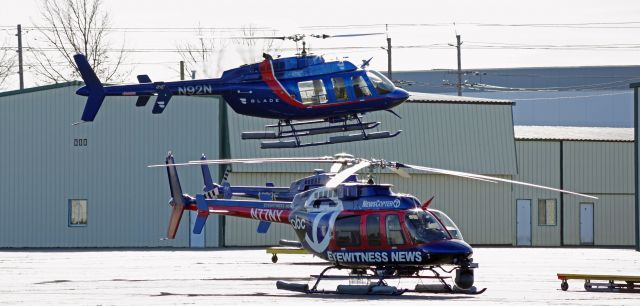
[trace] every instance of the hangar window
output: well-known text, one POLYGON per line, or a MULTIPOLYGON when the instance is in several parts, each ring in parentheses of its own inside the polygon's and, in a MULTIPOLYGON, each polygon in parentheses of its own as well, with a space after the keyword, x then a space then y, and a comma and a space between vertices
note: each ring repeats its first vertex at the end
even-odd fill
POLYGON ((83 226, 87 226, 87 199, 70 199, 69 202, 69 206, 68 225, 74 227, 83 226))
POLYGON ((311 80, 309 81, 303 81, 298 83, 301 98, 303 104, 318 104, 327 102, 326 91, 322 80, 311 80))
POLYGON ((350 216, 340 217, 336 220, 335 224, 336 238, 336 243, 338 247, 359 246, 360 244, 360 216, 352 215, 350 216))
POLYGON ((556 219, 557 205, 556 199, 539 199, 538 204, 538 225, 557 225, 556 219))

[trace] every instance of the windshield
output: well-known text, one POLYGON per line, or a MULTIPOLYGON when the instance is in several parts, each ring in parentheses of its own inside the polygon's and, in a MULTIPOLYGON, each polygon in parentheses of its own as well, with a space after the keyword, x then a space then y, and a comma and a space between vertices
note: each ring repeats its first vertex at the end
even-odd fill
POLYGON ((389 93, 393 91, 395 87, 391 81, 382 74, 379 72, 372 70, 367 70, 367 75, 374 86, 378 93, 379 94, 384 94, 389 93))
POLYGON ((462 236, 461 232, 457 226, 448 215, 438 210, 436 210, 430 209, 429 211, 437 217, 446 227, 449 232, 453 237, 453 238, 463 240, 463 236, 462 236))
POLYGON ((452 239, 437 219, 428 212, 421 210, 415 210, 406 214, 405 219, 405 223, 406 223, 414 243, 429 243, 433 241, 447 239, 452 239))

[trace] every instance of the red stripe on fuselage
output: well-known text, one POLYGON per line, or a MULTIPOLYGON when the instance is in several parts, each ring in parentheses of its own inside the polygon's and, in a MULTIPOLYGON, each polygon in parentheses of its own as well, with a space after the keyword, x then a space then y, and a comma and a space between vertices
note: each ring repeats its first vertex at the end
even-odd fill
POLYGON ((269 60, 265 60, 259 64, 259 69, 263 80, 278 97, 282 100, 288 104, 297 108, 306 108, 303 104, 296 100, 291 97, 286 91, 281 84, 275 77, 271 61, 269 60))

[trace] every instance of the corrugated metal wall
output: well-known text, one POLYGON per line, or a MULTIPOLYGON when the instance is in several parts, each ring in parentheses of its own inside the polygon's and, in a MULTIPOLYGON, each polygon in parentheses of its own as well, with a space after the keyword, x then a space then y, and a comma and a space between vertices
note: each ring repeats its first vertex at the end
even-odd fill
POLYGON ((635 234, 633 230, 635 212, 634 203, 634 195, 598 195, 599 199, 597 200, 584 199, 573 196, 565 197, 565 207, 564 211, 565 219, 565 245, 580 245, 580 224, 579 215, 580 203, 594 203, 594 245, 609 246, 631 246, 635 244, 635 234))
MULTIPOLYGON (((0 97, 0 188, 2 212, 0 216, 0 247, 97 247, 188 246, 188 216, 184 217, 176 241, 159 241, 165 234, 170 211, 168 206, 169 192, 165 171, 158 168, 152 169, 145 167, 150 164, 163 163, 168 150, 172 150, 179 161, 199 158, 201 153, 207 153, 209 157, 217 157, 218 147, 217 119, 218 109, 216 102, 209 99, 175 97, 164 114, 159 116, 151 115, 151 106, 139 109, 134 106, 135 98, 107 98, 95 122, 71 126, 73 122, 79 121, 86 99, 75 95, 77 85, 0 97), (68 227, 68 199, 88 199, 88 227, 68 227), (87 140, 87 146, 75 147, 73 141, 78 138, 87 140)), ((194 193, 201 190, 202 184, 199 169, 184 169, 179 170, 184 192, 194 193)), ((208 222, 207 243, 211 245, 217 242, 216 217, 208 222)))
MULTIPOLYGON (((255 118, 248 120, 229 110, 231 153, 234 158, 297 156, 325 156, 345 151, 356 156, 380 158, 456 170, 495 175, 510 175, 516 173, 515 147, 512 128, 511 105, 471 104, 448 104, 406 103, 394 110, 404 119, 398 118, 386 112, 379 112, 367 115, 367 120, 383 122, 380 129, 393 131, 403 130, 402 134, 393 139, 350 143, 298 149, 259 150, 259 141, 241 140, 240 135, 242 131, 263 130, 265 125, 275 121, 255 118)), ((393 183, 395 192, 411 193, 424 200, 436 194, 434 206, 443 209, 457 222, 469 242, 484 244, 511 244, 511 191, 509 186, 474 182, 437 175, 416 174, 409 181, 391 174, 380 174, 379 179, 383 182, 393 183), (505 214, 505 218, 495 218, 505 214)), ((311 174, 313 168, 327 168, 326 165, 294 164, 272 165, 234 165, 231 177, 232 184, 262 185, 268 180, 288 187, 292 181, 311 174)), ((266 235, 256 233, 257 221, 227 217, 225 224, 225 246, 261 245, 275 245, 280 238, 295 239, 293 232, 285 225, 273 225, 266 235)), ((323 137, 309 138, 309 141, 321 141, 323 137)))
POLYGON ((632 168, 634 155, 633 147, 633 143, 613 142, 584 142, 566 141, 564 144, 564 165, 565 187, 572 190, 580 192, 602 193, 607 194, 634 194, 634 173, 632 168))
MULTIPOLYGON (((260 150, 258 140, 241 140, 241 131, 264 130, 264 125, 276 123, 275 121, 256 118, 245 118, 229 110, 231 153, 234 158, 300 156, 324 156, 344 152, 363 157, 372 157, 443 168, 484 174, 511 175, 516 173, 515 151, 510 104, 494 105, 480 104, 452 104, 406 103, 394 109, 403 119, 386 112, 367 113, 367 121, 381 121, 381 126, 377 129, 393 131, 404 130, 398 137, 390 139, 348 143, 294 149, 260 150)), ((295 164, 297 165, 235 165, 234 170, 238 172, 307 172, 314 166, 295 164)), ((318 136, 311 141, 326 140, 326 136, 318 136)))
MULTIPOLYGON (((534 141, 516 141, 516 145, 518 165, 518 175, 514 176, 514 180, 522 181, 556 188, 560 188, 560 142, 534 141)), ((514 185, 510 207, 515 207, 517 199, 527 199, 531 200, 532 209, 531 213, 532 235, 531 239, 532 245, 539 246, 560 246, 560 226, 559 210, 555 211, 558 217, 557 225, 538 225, 538 211, 537 207, 539 199, 556 199, 557 207, 560 205, 560 194, 556 192, 540 189, 517 185, 514 185)), ((512 239, 514 246, 516 241, 516 213, 514 208, 511 216, 512 224, 512 239)))
POLYGON ((585 199, 572 196, 565 196, 565 245, 580 245, 579 228, 580 224, 579 215, 580 203, 594 203, 594 245, 635 245, 635 234, 632 228, 635 222, 634 215, 634 188, 633 151, 633 143, 623 142, 585 142, 565 141, 564 146, 564 165, 565 185, 567 189, 583 192, 592 193, 597 196, 598 200, 585 199))
MULTIPOLYGON (((631 165, 633 161, 633 143, 623 142, 551 141, 526 141, 520 140, 516 142, 519 173, 514 179, 557 188, 560 188, 560 146, 562 145, 564 189, 598 196, 598 201, 571 195, 564 195, 564 245, 580 245, 579 227, 579 203, 594 203, 594 245, 625 246, 634 244, 635 235, 632 229, 634 222, 634 174, 631 165)), ((514 186, 512 205, 515 205, 517 199, 532 199, 532 244, 536 246, 560 246, 560 211, 557 212, 559 226, 538 225, 537 203, 539 199, 555 199, 560 203, 559 193, 518 186, 514 186)), ((515 227, 513 231, 515 245, 515 227)), ((515 223, 516 216, 512 216, 515 223)))

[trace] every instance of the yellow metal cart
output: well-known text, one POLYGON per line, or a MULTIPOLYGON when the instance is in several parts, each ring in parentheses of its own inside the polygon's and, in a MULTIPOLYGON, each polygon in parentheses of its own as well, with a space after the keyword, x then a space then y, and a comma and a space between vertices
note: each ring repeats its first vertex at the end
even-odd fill
POLYGON ((271 262, 275 263, 279 260, 277 254, 309 254, 306 250, 302 248, 292 247, 282 246, 278 246, 280 247, 270 247, 266 249, 266 253, 271 254, 272 254, 271 262))
POLYGON ((640 292, 640 276, 618 275, 578 274, 558 273, 557 276, 561 281, 561 289, 564 291, 568 290, 568 279, 577 279, 585 281, 584 286, 585 290, 590 291, 609 291, 632 292, 640 292), (605 282, 591 282, 594 281, 607 281, 605 282))

